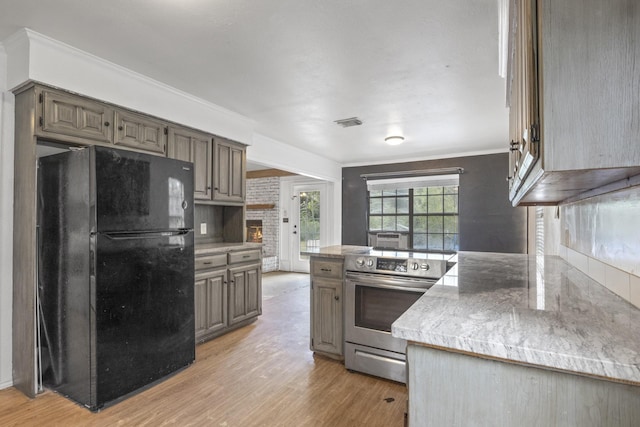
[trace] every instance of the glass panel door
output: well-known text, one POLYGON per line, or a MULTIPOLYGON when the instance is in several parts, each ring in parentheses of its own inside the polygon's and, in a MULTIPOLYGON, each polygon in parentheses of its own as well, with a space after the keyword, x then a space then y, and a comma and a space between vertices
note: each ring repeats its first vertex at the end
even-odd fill
POLYGON ((308 256, 303 254, 315 248, 319 248, 320 244, 320 191, 303 191, 298 193, 300 226, 299 229, 299 250, 300 256, 308 258, 308 256))
POLYGON ((293 187, 292 206, 293 216, 291 243, 291 250, 292 270, 300 272, 309 272, 309 257, 308 253, 312 252, 323 245, 323 239, 326 239, 324 229, 327 218, 321 218, 321 213, 324 212, 323 204, 325 199, 324 187, 316 185, 298 185, 293 187))

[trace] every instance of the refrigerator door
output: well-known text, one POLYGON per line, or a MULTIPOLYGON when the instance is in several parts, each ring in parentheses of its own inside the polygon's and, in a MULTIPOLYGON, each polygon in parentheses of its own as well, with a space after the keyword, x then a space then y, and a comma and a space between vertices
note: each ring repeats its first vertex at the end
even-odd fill
POLYGON ((95 163, 91 169, 94 175, 96 228, 92 231, 103 232, 119 232, 123 231, 193 229, 193 163, 135 152, 95 146, 95 163))
POLYGON ((194 312, 194 242, 193 231, 170 233, 148 233, 137 236, 133 234, 113 235, 99 233, 93 236, 96 248, 94 266, 95 317, 94 370, 95 399, 93 399, 94 409, 147 385, 193 362, 195 357, 194 312))

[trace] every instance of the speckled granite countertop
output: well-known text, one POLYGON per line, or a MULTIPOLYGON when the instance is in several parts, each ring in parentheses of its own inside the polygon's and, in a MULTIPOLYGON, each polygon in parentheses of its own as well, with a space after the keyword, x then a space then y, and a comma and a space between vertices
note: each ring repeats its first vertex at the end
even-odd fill
POLYGON ((224 252, 237 251, 241 250, 256 249, 262 248, 263 244, 261 243, 256 243, 247 242, 243 243, 222 243, 200 244, 195 244, 195 256, 214 254, 224 252))
POLYGON ((503 254, 460 252, 455 266, 417 302, 392 325, 393 336, 428 345, 554 369, 640 384, 640 310, 557 257, 539 257, 515 254, 503 254))

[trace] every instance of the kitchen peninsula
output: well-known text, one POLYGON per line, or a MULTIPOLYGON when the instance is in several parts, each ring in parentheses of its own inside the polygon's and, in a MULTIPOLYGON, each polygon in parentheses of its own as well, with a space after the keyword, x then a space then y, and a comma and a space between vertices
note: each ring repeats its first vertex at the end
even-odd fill
POLYGON ((409 404, 409 425, 469 425, 471 418, 476 425, 531 425, 633 426, 640 420, 640 316, 640 310, 617 296, 559 258, 552 256, 539 257, 525 255, 460 252, 455 260, 457 264, 392 326, 392 335, 407 340, 409 404))

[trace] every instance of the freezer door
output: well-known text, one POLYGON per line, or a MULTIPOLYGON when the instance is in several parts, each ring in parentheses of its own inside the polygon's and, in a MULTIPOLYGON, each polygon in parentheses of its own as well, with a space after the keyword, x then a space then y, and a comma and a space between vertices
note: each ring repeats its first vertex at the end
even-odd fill
POLYGON ((107 232, 152 230, 193 229, 193 163, 135 152, 95 146, 94 171, 95 177, 95 216, 97 225, 94 231, 107 232))
POLYGON ((192 363, 195 357, 194 296, 194 251, 193 231, 181 233, 167 233, 147 234, 139 236, 123 234, 114 235, 96 234, 95 277, 95 353, 96 407, 100 406, 140 388, 192 363))

